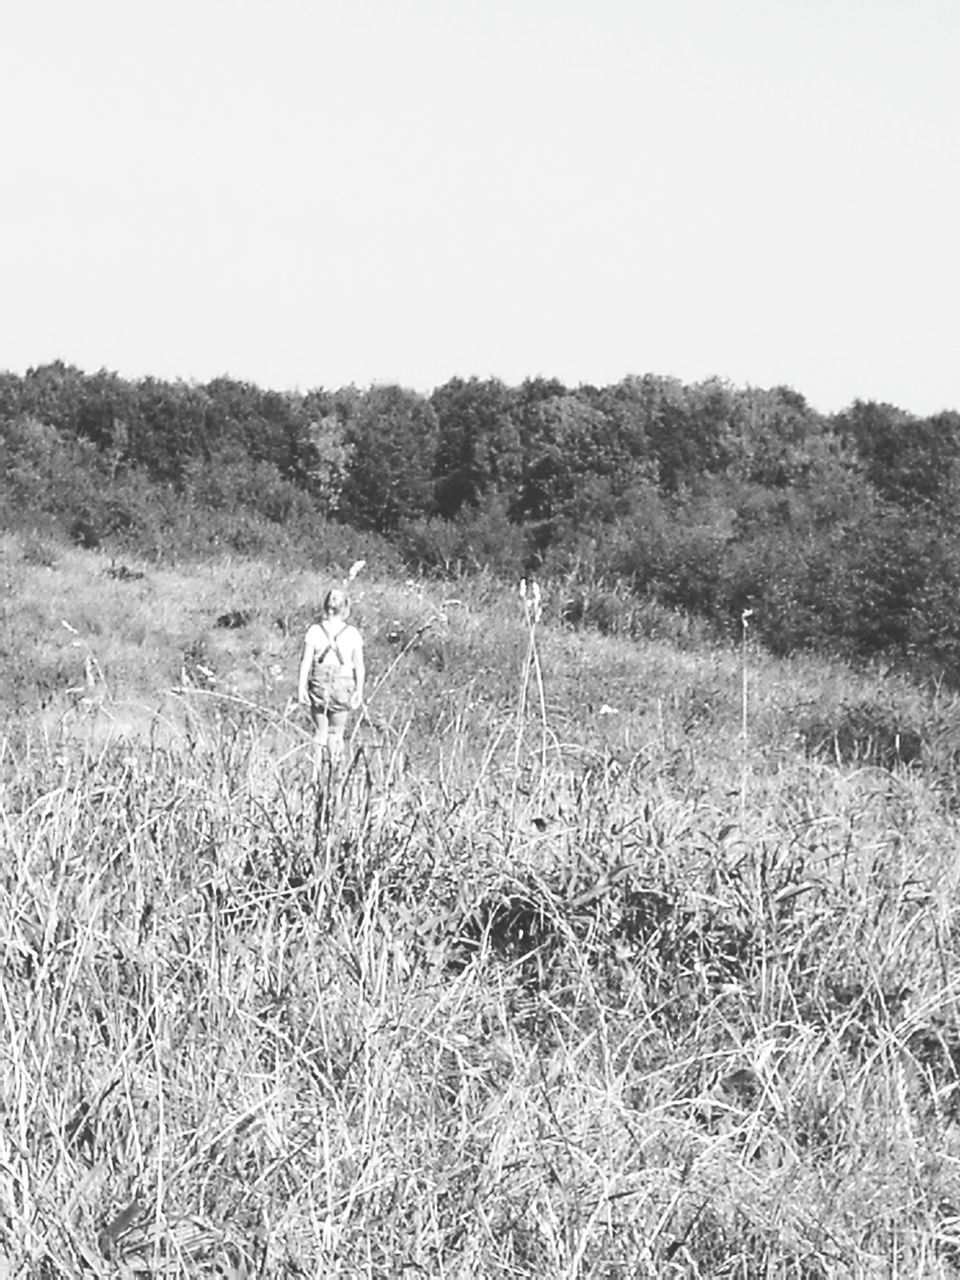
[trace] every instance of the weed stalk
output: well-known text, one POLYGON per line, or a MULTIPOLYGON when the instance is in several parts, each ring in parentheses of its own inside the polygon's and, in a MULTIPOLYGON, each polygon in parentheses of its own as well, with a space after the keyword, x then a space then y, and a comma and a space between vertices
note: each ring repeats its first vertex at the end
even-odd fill
POLYGON ((749 621, 754 611, 746 608, 741 613, 741 767, 740 790, 740 825, 743 829, 746 810, 749 764, 749 681, 748 658, 748 637, 749 621))
POLYGON ((542 618, 542 599, 539 585, 535 581, 529 585, 522 579, 519 590, 528 631, 528 643, 523 669, 518 707, 517 730, 514 759, 514 799, 516 792, 522 742, 526 719, 531 672, 536 683, 540 713, 541 736, 540 743, 540 767, 538 783, 538 805, 545 782, 547 760, 548 728, 544 686, 537 642, 537 627, 542 618))

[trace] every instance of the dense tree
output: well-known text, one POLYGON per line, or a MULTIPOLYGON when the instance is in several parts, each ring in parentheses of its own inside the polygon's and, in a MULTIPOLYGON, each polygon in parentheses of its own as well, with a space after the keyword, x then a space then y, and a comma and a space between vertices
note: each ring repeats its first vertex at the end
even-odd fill
POLYGON ((343 491, 350 469, 354 448, 348 443, 346 428, 335 412, 308 419, 300 431, 297 463, 294 478, 311 497, 323 515, 332 515, 339 510, 343 491))
POLYGON ((77 416, 85 394, 85 377, 82 371, 57 359, 49 364, 29 369, 23 381, 20 402, 20 412, 40 422, 47 423, 71 434, 75 434, 77 416))
POLYGON ((524 414, 522 477, 515 508, 521 518, 536 521, 550 521, 571 507, 581 489, 593 478, 609 474, 611 458, 607 445, 608 425, 605 416, 576 393, 564 393, 536 400, 527 405, 524 414))
POLYGON ((922 420, 891 405, 857 400, 848 410, 833 419, 834 429, 841 438, 851 443, 863 461, 867 478, 884 497, 900 505, 936 504, 955 492, 960 461, 960 413, 946 412, 922 420))
POLYGON ((83 379, 82 387, 70 426, 72 433, 91 442, 99 449, 114 452, 117 463, 129 461, 130 425, 137 418, 137 388, 117 375, 104 369, 83 379))
POLYGON ((209 447, 206 429, 207 396, 203 390, 182 382, 171 383, 147 377, 137 384, 136 416, 131 426, 130 455, 155 479, 176 484, 181 483, 187 463, 191 458, 202 457, 209 447))
POLYGON ((635 377, 629 377, 607 388, 585 388, 580 392, 606 419, 608 426, 608 448, 611 465, 616 468, 624 467, 633 475, 641 472, 646 478, 658 481, 658 465, 648 431, 649 417, 646 400, 646 380, 635 377))
POLYGON ((302 398, 259 389, 255 385, 227 378, 218 378, 204 386, 206 401, 203 435, 207 447, 230 445, 242 448, 254 461, 272 463, 285 477, 294 475, 297 468, 300 437, 305 425, 301 415, 302 398))
POLYGON ((464 506, 476 506, 488 493, 512 491, 519 479, 522 461, 514 394, 497 379, 473 380, 453 379, 433 392, 430 402, 437 418, 438 438, 435 466, 437 511, 444 518, 454 517, 464 506))
POLYGON ((726 442, 730 434, 729 423, 734 410, 734 396, 728 386, 717 379, 687 387, 676 379, 647 376, 641 380, 646 433, 658 463, 661 486, 668 492, 676 491, 684 483, 723 469, 729 460, 726 442))
POLYGON ((395 530, 402 520, 429 515, 434 503, 434 466, 438 437, 437 417, 430 404, 416 393, 394 385, 373 386, 360 400, 346 424, 345 440, 351 451, 351 462, 342 495, 343 515, 358 526, 383 533, 395 530))
POLYGON ((741 479, 773 489, 782 489, 799 481, 811 463, 818 439, 826 432, 826 422, 808 406, 802 396, 785 386, 767 390, 751 388, 734 393, 730 402, 722 448, 729 473, 741 479))
POLYGON ((8 372, 0 372, 0 422, 15 418, 25 411, 22 403, 23 399, 23 381, 18 376, 8 372))

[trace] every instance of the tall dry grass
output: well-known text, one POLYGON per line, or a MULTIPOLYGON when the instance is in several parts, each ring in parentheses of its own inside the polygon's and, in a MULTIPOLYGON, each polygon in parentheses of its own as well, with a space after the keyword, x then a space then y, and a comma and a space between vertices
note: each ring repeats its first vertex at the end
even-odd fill
POLYGON ((166 621, 158 645, 164 678, 150 685, 137 661, 145 614, 123 595, 98 634, 81 621, 101 563, 78 558, 41 597, 42 567, 17 564, 24 600, 67 616, 100 670, 40 711, 12 718, 2 749, 0 912, 0 1275, 449 1276, 952 1276, 960 1267, 955 797, 952 788, 956 708, 944 696, 820 663, 775 664, 758 653, 633 644, 560 629, 496 585, 356 584, 374 690, 344 771, 313 788, 306 730, 289 704, 301 627, 320 581, 281 582, 243 565, 136 585, 166 621), (748 759, 741 750, 743 663, 750 662, 748 759), (217 628, 216 617, 243 608, 245 625, 217 628), (922 742, 909 765, 901 757, 910 733, 922 742))

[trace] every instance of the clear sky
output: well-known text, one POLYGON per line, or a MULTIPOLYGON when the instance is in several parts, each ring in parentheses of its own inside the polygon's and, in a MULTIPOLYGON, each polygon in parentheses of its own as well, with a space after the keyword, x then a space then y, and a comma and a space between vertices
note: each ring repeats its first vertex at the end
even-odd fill
POLYGON ((203 381, 223 373, 279 390, 393 381, 425 391, 453 376, 498 376, 512 385, 537 374, 602 385, 645 372, 758 386, 788 383, 825 412, 862 398, 888 401, 920 414, 960 407, 960 0, 10 0, 0 30, 0 367, 18 372, 59 357, 84 369, 203 381))

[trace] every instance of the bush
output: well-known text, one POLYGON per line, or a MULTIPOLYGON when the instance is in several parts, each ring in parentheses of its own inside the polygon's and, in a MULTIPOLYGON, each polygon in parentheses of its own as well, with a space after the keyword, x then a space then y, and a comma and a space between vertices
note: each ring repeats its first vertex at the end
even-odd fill
POLYGON ((38 513, 53 515, 65 529, 82 516, 97 502, 109 477, 96 450, 89 444, 63 439, 56 429, 31 418, 21 418, 13 421, 0 422, 0 469, 6 477, 4 488, 4 520, 8 528, 24 528, 27 520, 33 522, 38 513))
POLYGON ((403 558, 410 567, 419 572, 453 575, 478 572, 491 572, 511 580, 523 576, 529 553, 529 543, 524 529, 508 520, 505 504, 496 499, 482 510, 475 508, 464 508, 454 521, 439 518, 403 521, 397 539, 403 558))
POLYGON ((186 464, 183 487, 192 505, 217 511, 245 510, 278 525, 311 514, 313 506, 307 494, 290 481, 285 479, 273 463, 252 460, 236 448, 222 450, 207 462, 196 458, 186 464))

